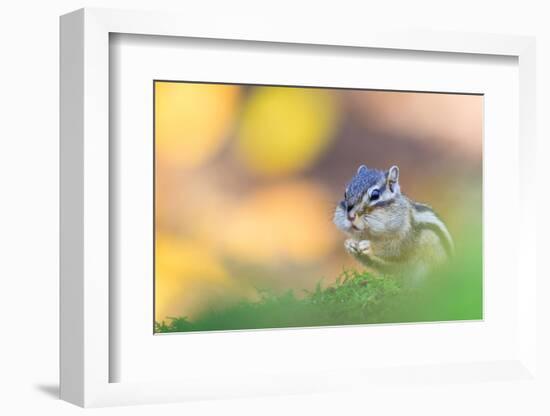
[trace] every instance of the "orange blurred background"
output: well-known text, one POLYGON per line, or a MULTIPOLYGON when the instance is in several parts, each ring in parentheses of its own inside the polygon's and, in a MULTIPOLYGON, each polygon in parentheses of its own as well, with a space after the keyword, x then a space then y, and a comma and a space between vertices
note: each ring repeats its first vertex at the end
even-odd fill
POLYGON ((322 285, 330 284, 344 268, 359 267, 343 250, 344 237, 332 223, 332 213, 348 182, 362 162, 373 168, 386 169, 394 163, 400 166, 402 191, 413 199, 432 205, 456 236, 473 215, 481 217, 482 143, 483 96, 470 95, 212 84, 164 82, 155 82, 156 226, 155 318, 159 322, 168 317, 186 316, 191 319, 209 308, 226 306, 243 298, 254 299, 261 288, 277 292, 292 289, 298 295, 313 288, 322 279, 322 285))

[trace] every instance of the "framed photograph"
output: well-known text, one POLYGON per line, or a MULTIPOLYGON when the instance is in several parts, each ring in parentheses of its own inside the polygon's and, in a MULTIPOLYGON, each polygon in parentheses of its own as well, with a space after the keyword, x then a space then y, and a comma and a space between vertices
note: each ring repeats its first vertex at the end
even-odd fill
POLYGON ((536 380, 536 217, 524 214, 534 201, 535 48, 533 38, 501 35, 385 32, 373 28, 357 33, 303 32, 291 26, 284 29, 246 20, 205 26, 188 16, 85 8, 61 17, 61 397, 81 407, 332 391, 392 384, 432 382, 463 382, 536 380))

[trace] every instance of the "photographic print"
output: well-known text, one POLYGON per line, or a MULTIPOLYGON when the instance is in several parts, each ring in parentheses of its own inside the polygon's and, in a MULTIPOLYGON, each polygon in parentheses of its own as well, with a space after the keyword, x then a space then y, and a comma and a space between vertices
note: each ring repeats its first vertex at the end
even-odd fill
POLYGON ((483 95, 307 87, 159 81, 154 81, 154 333, 239 330, 483 319, 482 214, 482 167, 483 95))

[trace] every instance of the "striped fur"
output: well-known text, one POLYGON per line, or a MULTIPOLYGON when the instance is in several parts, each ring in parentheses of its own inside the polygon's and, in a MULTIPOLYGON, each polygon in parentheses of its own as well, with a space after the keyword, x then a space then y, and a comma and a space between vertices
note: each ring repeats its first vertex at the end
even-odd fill
POLYGON ((413 222, 413 228, 418 229, 428 229, 434 232, 439 238, 448 256, 452 256, 454 253, 454 242, 447 228, 443 222, 432 209, 430 206, 423 204, 413 203, 413 214, 412 218, 413 222))

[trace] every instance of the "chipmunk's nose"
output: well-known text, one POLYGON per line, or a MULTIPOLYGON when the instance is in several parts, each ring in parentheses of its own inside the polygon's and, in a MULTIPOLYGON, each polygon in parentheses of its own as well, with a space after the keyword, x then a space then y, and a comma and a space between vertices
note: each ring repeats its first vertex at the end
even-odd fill
POLYGON ((345 207, 347 214, 348 221, 349 220, 353 222, 355 220, 356 216, 356 214, 354 213, 352 213, 353 206, 354 205, 345 203, 345 207))

